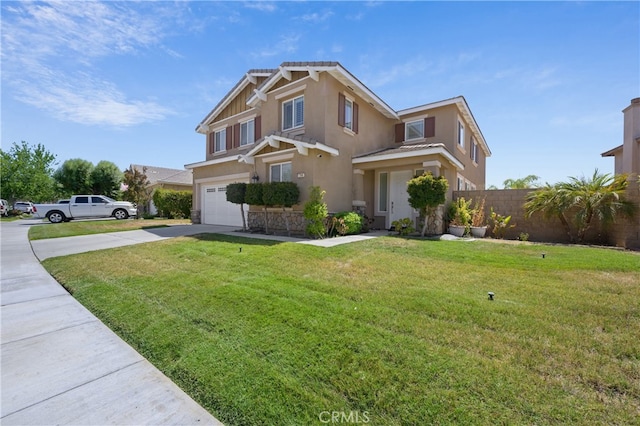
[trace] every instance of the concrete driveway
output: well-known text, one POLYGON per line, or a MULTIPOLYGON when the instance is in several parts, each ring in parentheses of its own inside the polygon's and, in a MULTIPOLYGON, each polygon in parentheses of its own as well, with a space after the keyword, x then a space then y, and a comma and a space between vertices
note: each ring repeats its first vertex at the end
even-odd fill
MULTIPOLYGON (((236 227, 213 225, 175 225, 166 227, 88 235, 37 240, 32 241, 31 245, 36 256, 41 261, 48 258, 118 247, 162 240, 182 236, 186 236, 207 233, 231 233, 235 231, 236 227)), ((45 224, 44 226, 57 226, 54 224, 45 224)))

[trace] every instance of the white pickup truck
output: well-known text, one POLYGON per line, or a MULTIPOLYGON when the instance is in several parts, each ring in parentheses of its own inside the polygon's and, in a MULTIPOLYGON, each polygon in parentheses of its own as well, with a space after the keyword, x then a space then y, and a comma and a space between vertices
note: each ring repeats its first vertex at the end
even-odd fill
POLYGON ((137 216, 137 209, 135 205, 129 202, 121 201, 116 201, 108 197, 100 195, 76 195, 71 197, 69 201, 65 203, 51 204, 36 204, 36 217, 46 218, 52 223, 67 222, 74 219, 87 218, 114 217, 117 219, 126 219, 132 216, 137 216))

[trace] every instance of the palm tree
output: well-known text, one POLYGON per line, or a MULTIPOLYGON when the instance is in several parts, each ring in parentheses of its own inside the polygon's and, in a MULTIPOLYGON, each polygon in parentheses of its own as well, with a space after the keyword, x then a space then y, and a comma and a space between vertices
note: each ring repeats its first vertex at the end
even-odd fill
POLYGON ((595 217, 604 225, 614 222, 617 215, 632 217, 637 209, 636 205, 624 199, 623 194, 628 185, 627 175, 619 175, 599 174, 597 168, 590 179, 570 177, 568 182, 561 182, 554 185, 547 184, 539 190, 530 193, 524 206, 527 217, 531 217, 535 212, 542 212, 546 218, 557 216, 568 234, 571 241, 582 242, 587 231, 591 226, 595 217), (567 215, 569 211, 574 212, 573 221, 576 228, 575 239, 567 215))
POLYGON ((536 175, 529 175, 525 177, 517 179, 506 179, 503 183, 505 189, 523 189, 532 188, 537 186, 536 182, 540 177, 536 175))

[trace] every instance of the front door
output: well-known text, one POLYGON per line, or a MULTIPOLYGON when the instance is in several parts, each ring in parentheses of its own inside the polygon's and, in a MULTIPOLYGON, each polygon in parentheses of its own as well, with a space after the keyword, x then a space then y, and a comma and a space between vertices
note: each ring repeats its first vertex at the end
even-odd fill
POLYGON ((390 189, 389 222, 388 226, 390 227, 392 222, 399 219, 408 218, 412 218, 413 210, 408 201, 409 196, 407 192, 407 182, 413 178, 413 172, 410 170, 406 171, 390 172, 390 189))

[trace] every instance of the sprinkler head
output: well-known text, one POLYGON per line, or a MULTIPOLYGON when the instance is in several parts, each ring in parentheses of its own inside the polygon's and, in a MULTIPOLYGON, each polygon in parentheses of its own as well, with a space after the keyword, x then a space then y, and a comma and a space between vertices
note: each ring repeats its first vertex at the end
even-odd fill
POLYGON ((494 299, 494 292, 488 292, 488 300, 489 300, 493 301, 494 299))

